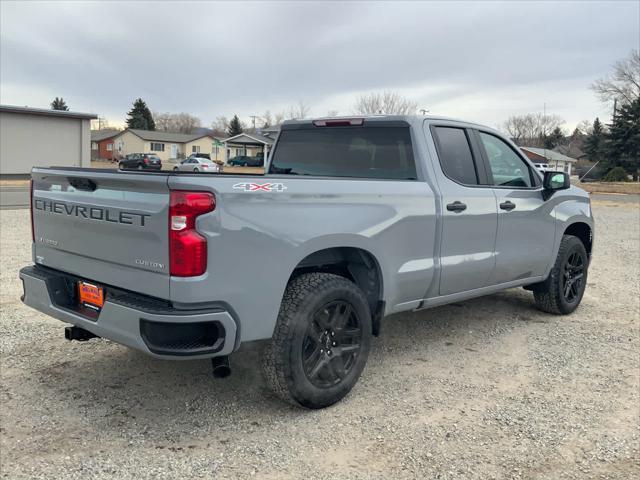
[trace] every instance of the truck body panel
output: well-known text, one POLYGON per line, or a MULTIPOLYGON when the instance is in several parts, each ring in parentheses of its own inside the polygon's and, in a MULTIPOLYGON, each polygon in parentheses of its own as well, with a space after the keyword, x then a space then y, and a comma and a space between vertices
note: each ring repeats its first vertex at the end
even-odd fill
MULTIPOLYGON (((379 275, 379 303, 384 306, 382 315, 462 300, 506 288, 538 282, 546 278, 555 259, 564 230, 576 221, 594 228, 587 195, 575 187, 548 195, 542 188, 540 174, 522 154, 523 168, 531 168, 531 186, 523 188, 490 184, 489 166, 476 131, 500 134, 475 124, 430 117, 376 117, 365 120, 378 127, 404 125, 410 132, 416 179, 361 178, 273 173, 258 176, 172 172, 147 173, 83 169, 33 169, 34 263, 50 269, 41 279, 30 270, 20 275, 38 292, 25 293, 25 302, 70 323, 79 323, 77 311, 56 304, 55 282, 72 282, 75 277, 88 279, 114 290, 122 289, 167 303, 172 314, 164 315, 143 302, 128 317, 143 319, 152 313, 159 324, 180 324, 204 318, 217 324, 225 343, 220 351, 197 349, 196 357, 221 355, 245 342, 272 337, 284 292, 293 273, 311 256, 333 249, 350 249, 371 258, 379 275), (215 195, 215 210, 197 217, 196 230, 207 242, 207 272, 190 278, 170 275, 170 191, 205 191, 215 195), (437 143, 433 128, 452 128, 465 130, 477 170, 478 185, 466 185, 450 177, 443 168, 442 146, 437 143)), ((85 329, 161 357, 175 358, 148 343, 135 328, 123 334, 120 321, 107 319, 117 311, 117 297, 112 297, 96 319, 81 322, 85 329), (114 322, 114 335, 109 335, 108 321, 114 322)), ((308 122, 293 122, 284 129, 314 129, 308 122)), ((278 140, 271 155, 278 156, 278 140)))

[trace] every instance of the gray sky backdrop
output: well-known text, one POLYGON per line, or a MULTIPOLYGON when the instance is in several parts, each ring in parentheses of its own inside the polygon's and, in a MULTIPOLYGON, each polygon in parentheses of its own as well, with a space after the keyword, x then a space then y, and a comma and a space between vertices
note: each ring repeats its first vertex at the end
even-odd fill
POLYGON ((393 90, 411 98, 433 113, 464 118, 496 127, 510 115, 542 111, 544 101, 548 112, 563 116, 569 129, 582 119, 610 118, 610 108, 600 103, 588 87, 593 80, 610 72, 613 62, 627 56, 640 42, 640 1, 577 2, 327 2, 95 2, 13 2, 2 0, 0 7, 0 101, 5 104, 47 107, 54 96, 63 96, 73 110, 99 113, 114 123, 121 123, 134 98, 143 97, 153 111, 193 113, 208 125, 218 116, 262 114, 265 110, 279 111, 301 100, 311 107, 311 115, 322 116, 331 110, 350 115, 356 96, 372 91, 393 90))

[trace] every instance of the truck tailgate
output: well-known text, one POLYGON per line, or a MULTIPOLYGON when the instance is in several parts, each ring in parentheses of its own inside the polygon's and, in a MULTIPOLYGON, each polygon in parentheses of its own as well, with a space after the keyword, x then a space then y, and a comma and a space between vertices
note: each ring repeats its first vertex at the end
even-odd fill
POLYGON ((116 286, 161 298, 169 298, 169 268, 168 223, 169 193, 166 174, 158 173, 127 173, 110 170, 53 168, 49 169, 34 169, 32 173, 33 186, 34 258, 35 263, 70 273, 103 284, 116 286))

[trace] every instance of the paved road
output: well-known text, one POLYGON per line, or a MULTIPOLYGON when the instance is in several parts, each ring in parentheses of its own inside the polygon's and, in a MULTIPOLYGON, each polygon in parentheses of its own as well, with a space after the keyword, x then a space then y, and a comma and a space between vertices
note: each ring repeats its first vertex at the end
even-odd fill
POLYGON ((19 186, 15 187, 11 186, 0 187, 0 209, 12 209, 29 208, 29 188, 19 186))
MULTIPOLYGON (((0 209, 12 209, 29 208, 29 192, 28 187, 14 186, 0 187, 0 209)), ((640 195, 635 195, 631 194, 627 195, 621 194, 592 194, 592 199, 595 201, 606 201, 630 203, 640 203, 640 195)))

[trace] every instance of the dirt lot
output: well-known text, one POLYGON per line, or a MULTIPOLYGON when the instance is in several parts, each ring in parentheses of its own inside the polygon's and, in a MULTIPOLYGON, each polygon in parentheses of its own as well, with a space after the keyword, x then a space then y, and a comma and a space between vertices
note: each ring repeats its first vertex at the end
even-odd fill
POLYGON ((625 194, 640 194, 640 182, 602 182, 582 183, 576 183, 581 188, 591 193, 602 193, 625 194))
POLYGON ((28 210, 1 212, 1 400, 1 472, 3 478, 116 478, 120 479, 193 478, 339 479, 524 478, 637 478, 640 473, 640 355, 640 211, 635 204, 605 202, 594 205, 598 229, 594 262, 582 306, 570 317, 554 317, 534 310, 529 292, 517 289, 476 300, 386 319, 381 337, 375 340, 368 366, 356 389, 342 403, 323 411, 305 411, 287 406, 267 395, 258 370, 258 348, 250 348, 233 356, 234 374, 227 380, 212 380, 207 361, 174 362, 158 361, 101 339, 82 344, 64 341, 62 324, 20 305, 17 270, 30 261, 28 210))

